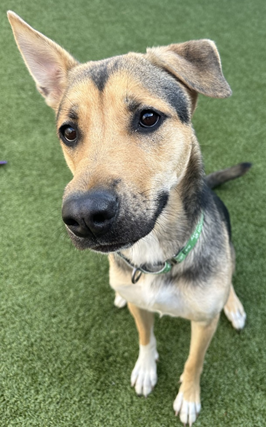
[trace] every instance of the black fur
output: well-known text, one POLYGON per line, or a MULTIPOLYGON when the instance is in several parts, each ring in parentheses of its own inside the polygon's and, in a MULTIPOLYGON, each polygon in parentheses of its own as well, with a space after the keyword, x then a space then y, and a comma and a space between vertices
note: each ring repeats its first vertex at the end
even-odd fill
POLYGON ((197 156, 194 152, 194 147, 192 147, 192 151, 187 168, 187 171, 182 183, 181 197, 185 211, 191 227, 195 225, 198 220, 199 214, 200 211, 205 209, 207 202, 208 198, 206 193, 207 189, 204 184, 203 173, 203 167, 201 157, 197 156))
POLYGON ((243 162, 243 163, 238 164, 228 168, 210 174, 206 176, 206 182, 209 188, 214 188, 230 180, 235 179, 242 176, 251 168, 252 164, 252 163, 247 162, 243 162))
POLYGON ((179 84, 171 78, 167 84, 166 83, 162 84, 161 88, 164 94, 165 99, 167 100, 172 107, 174 107, 177 113, 179 118, 182 123, 189 123, 190 119, 190 116, 188 108, 188 102, 184 93, 179 84))
POLYGON ((103 91, 108 80, 110 75, 110 70, 108 66, 110 60, 105 60, 97 64, 97 63, 91 68, 89 69, 87 74, 88 74, 90 78, 91 78, 98 89, 101 93, 103 91))
POLYGON ((221 219, 226 225, 230 240, 231 240, 231 234, 232 236, 231 229, 231 225, 229 212, 222 200, 213 192, 212 191, 213 199, 214 201, 221 218, 221 219))

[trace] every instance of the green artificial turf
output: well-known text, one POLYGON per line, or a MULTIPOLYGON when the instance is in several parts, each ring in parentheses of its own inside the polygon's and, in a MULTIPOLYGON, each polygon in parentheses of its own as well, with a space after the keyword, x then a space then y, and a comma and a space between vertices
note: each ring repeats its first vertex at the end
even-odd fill
POLYGON ((55 134, 54 113, 45 105, 25 67, 17 49, 6 16, 6 10, 12 9, 37 29, 62 45, 81 61, 125 53, 130 50, 144 52, 146 47, 207 37, 216 41, 222 58, 224 73, 233 90, 233 97, 222 101, 201 97, 193 121, 202 148, 207 173, 243 161, 253 161, 253 168, 246 176, 223 186, 218 192, 231 212, 233 235, 237 256, 237 265, 234 284, 247 312, 247 326, 241 334, 235 332, 224 315, 206 356, 202 378, 202 410, 196 426, 266 426, 266 347, 265 334, 266 312, 265 305, 266 187, 265 94, 266 70, 266 4, 265 0, 207 0, 201 1, 153 0, 137 1, 105 0, 46 1, 26 0, 0 0, 0 96, 1 122, 0 160, 7 160, 9 164, 0 168, 0 427, 23 427, 142 426, 161 427, 182 425, 173 415, 172 404, 178 390, 178 380, 188 353, 191 326, 184 320, 165 317, 157 320, 155 328, 160 356, 158 367, 159 381, 154 391, 147 399, 137 397, 130 387, 130 374, 138 355, 138 340, 133 320, 126 309, 119 310, 113 306, 113 293, 108 284, 108 263, 105 257, 88 251, 78 252, 67 238, 61 218, 61 195, 71 175, 66 166, 55 134))

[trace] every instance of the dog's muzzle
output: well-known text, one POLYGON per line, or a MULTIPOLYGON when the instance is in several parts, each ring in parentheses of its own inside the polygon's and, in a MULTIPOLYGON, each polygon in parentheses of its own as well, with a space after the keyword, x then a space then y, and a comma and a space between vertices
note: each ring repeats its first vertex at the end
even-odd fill
POLYGON ((152 231, 159 216, 167 203, 168 198, 168 194, 163 192, 156 196, 153 209, 145 203, 145 199, 123 194, 123 197, 119 196, 112 188, 98 188, 88 191, 69 194, 63 201, 62 216, 68 232, 74 245, 79 249, 91 249, 98 252, 107 253, 114 252, 131 246, 152 231))

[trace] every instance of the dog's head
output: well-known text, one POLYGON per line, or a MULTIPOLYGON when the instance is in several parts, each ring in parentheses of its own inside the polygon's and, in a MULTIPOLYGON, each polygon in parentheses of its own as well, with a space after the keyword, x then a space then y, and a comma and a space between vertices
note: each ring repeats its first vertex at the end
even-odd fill
POLYGON ((220 58, 215 43, 207 39, 149 49, 145 54, 132 53, 100 61, 80 64, 68 53, 55 43, 30 27, 13 12, 9 12, 8 16, 21 54, 40 92, 56 113, 58 133, 66 161, 74 177, 67 186, 64 194, 62 213, 68 231, 75 245, 80 249, 89 248, 103 252, 111 252, 130 246, 151 232, 157 220, 167 205, 171 189, 176 188, 184 176, 190 158, 193 132, 191 119, 199 93, 212 97, 223 98, 231 95, 231 91, 222 73, 220 58))

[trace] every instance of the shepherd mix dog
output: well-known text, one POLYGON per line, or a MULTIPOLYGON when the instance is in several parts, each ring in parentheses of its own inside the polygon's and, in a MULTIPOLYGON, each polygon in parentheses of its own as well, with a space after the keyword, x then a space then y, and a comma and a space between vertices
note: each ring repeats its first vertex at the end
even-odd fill
POLYGON ((219 53, 213 41, 205 39, 147 49, 146 54, 132 53, 99 61, 80 64, 64 49, 32 28, 13 12, 7 12, 18 47, 39 91, 56 114, 58 134, 66 161, 74 177, 67 186, 63 198, 62 217, 74 245, 79 249, 89 249, 110 255, 110 285, 116 291, 115 305, 120 306, 127 305, 134 318, 139 335, 139 356, 131 376, 131 383, 138 395, 148 396, 157 382, 156 363, 158 356, 153 328, 154 312, 191 320, 191 342, 189 355, 184 367, 179 391, 173 405, 182 422, 191 426, 195 421, 200 410, 200 379, 205 353, 213 336, 222 308, 235 329, 244 328, 246 316, 242 305, 235 293, 232 283, 235 256, 231 238, 229 214, 223 203, 211 190, 215 186, 244 174, 251 165, 244 163, 205 177, 200 149, 190 120, 196 107, 198 93, 215 98, 225 98, 231 96, 231 90, 223 75, 219 53))

